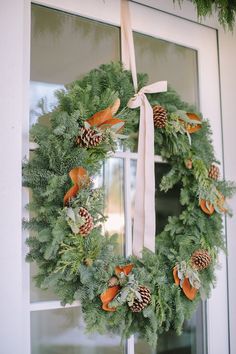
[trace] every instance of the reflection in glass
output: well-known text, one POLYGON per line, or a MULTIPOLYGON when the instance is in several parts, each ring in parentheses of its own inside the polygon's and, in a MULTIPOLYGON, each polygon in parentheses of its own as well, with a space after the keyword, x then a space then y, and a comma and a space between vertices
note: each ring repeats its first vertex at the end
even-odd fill
POLYGON ((117 250, 119 254, 123 254, 124 250, 124 202, 123 169, 124 171, 123 163, 123 159, 119 158, 111 158, 105 162, 103 172, 103 180, 105 191, 105 209, 104 213, 108 218, 105 224, 105 231, 111 235, 117 232, 118 236, 119 250, 117 250))
POLYGON ((37 5, 32 5, 31 36, 31 80, 36 81, 58 84, 66 84, 80 78, 92 69, 97 67, 102 64, 120 60, 120 44, 119 40, 120 36, 118 27, 113 26, 60 11, 37 5))
POLYGON ((170 165, 163 163, 155 163, 155 175, 156 197, 156 234, 159 234, 164 228, 167 223, 169 216, 179 215, 181 211, 181 206, 179 202, 180 192, 180 185, 175 185, 174 188, 165 193, 166 192, 160 191, 159 187, 162 177, 167 174, 170 169, 170 165))
POLYGON ((77 79, 81 79, 86 73, 102 64, 120 60, 120 38, 119 29, 116 27, 49 8, 32 4, 32 10, 31 33, 31 82, 30 125, 34 124, 39 116, 48 112, 56 105, 57 101, 53 94, 54 91, 77 79))
POLYGON ((149 76, 150 83, 162 80, 167 80, 169 85, 175 89, 180 95, 183 100, 191 104, 198 106, 198 97, 197 54, 196 50, 149 36, 139 33, 134 33, 135 51, 136 55, 137 71, 147 73, 149 76))
MULTIPOLYGON (((181 206, 179 200, 180 186, 176 186, 171 190, 166 193, 160 191, 159 185, 161 181, 162 176, 168 172, 170 168, 168 164, 162 163, 155 163, 155 175, 156 197, 156 234, 159 234, 164 228, 167 222, 168 216, 177 215, 181 212, 181 206)), ((137 160, 131 160, 131 214, 133 220, 134 208, 135 189, 136 177, 136 172, 137 160)))
POLYGON ((33 277, 38 273, 38 268, 36 264, 37 263, 30 263, 30 279, 31 283, 30 288, 30 300, 31 302, 46 301, 50 301, 59 300, 58 298, 51 289, 44 290, 36 287, 35 284, 33 277))
POLYGON ((202 324, 203 305, 201 303, 196 312, 193 316, 191 320, 184 322, 183 332, 181 336, 177 336, 173 330, 171 330, 167 333, 161 335, 158 340, 158 345, 157 349, 151 347, 144 341, 136 337, 135 340, 135 354, 201 354, 206 353, 206 349, 204 350, 203 332, 204 330, 202 324))
POLYGON ((123 347, 120 344, 120 338, 116 336, 103 336, 96 334, 86 335, 84 331, 84 325, 82 319, 80 308, 66 308, 64 309, 37 311, 31 313, 31 353, 34 354, 109 354, 120 354, 124 353, 123 347))
POLYGON ((32 81, 30 83, 30 125, 31 125, 35 124, 40 116, 45 115, 49 112, 53 110, 57 103, 57 99, 55 95, 55 91, 60 89, 63 88, 63 85, 59 85, 40 82, 32 81))

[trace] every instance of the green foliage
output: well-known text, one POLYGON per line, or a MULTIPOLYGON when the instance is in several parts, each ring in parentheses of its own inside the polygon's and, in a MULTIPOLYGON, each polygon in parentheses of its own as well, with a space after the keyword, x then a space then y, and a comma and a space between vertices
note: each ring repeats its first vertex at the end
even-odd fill
MULTIPOLYGON (((46 126, 37 123, 31 130, 32 139, 39 145, 30 160, 24 163, 23 169, 24 185, 32 189, 32 200, 28 206, 31 216, 30 222, 24 221, 24 226, 30 230, 30 236, 27 241, 30 250, 26 260, 36 262, 39 270, 35 278, 36 285, 43 289, 52 288, 64 304, 71 303, 76 299, 80 300, 88 330, 103 333, 109 331, 120 334, 125 338, 136 332, 154 346, 160 333, 173 329, 180 335, 184 319, 189 318, 196 308, 201 296, 208 296, 215 281, 214 273, 219 251, 225 248, 222 230, 222 215, 217 212, 210 216, 206 215, 199 207, 199 199, 203 198, 214 204, 216 211, 219 196, 231 197, 235 189, 234 183, 223 181, 214 181, 208 177, 208 170, 215 158, 211 140, 211 132, 207 121, 201 121, 202 128, 189 136, 182 121, 188 121, 187 111, 200 115, 193 107, 181 101, 179 97, 170 87, 166 93, 147 95, 151 105, 159 104, 166 108, 168 115, 166 129, 155 129, 155 151, 170 164, 170 171, 162 178, 160 189, 167 192, 177 183, 181 185, 180 198, 182 210, 179 216, 169 217, 168 222, 161 234, 157 236, 155 255, 144 249, 142 260, 132 257, 127 259, 116 254, 115 250, 117 245, 116 236, 109 237, 103 234, 101 224, 105 219, 103 212, 104 207, 103 190, 93 188, 91 184, 81 189, 68 205, 63 205, 63 197, 71 187, 71 180, 68 174, 74 167, 83 166, 92 177, 99 173, 103 162, 116 147, 116 141, 112 140, 113 135, 108 130, 104 141, 96 147, 84 148, 76 144, 77 137, 86 120, 96 113, 112 105, 118 96, 121 101, 120 109, 115 116, 125 120, 124 135, 129 136, 129 143, 137 144, 139 110, 131 110, 126 107, 128 101, 134 94, 130 72, 124 71, 120 64, 113 63, 92 71, 82 79, 57 92, 59 103, 55 110, 47 115, 50 123, 46 126), (133 262, 134 267, 120 293, 114 300, 113 305, 119 305, 114 313, 102 310, 100 296, 107 288, 110 278, 114 277, 116 265, 123 266, 133 262), (185 265, 195 281, 202 286, 193 302, 187 299, 179 286, 174 284, 172 269, 178 264, 185 265), (190 259, 192 253, 200 248, 208 251, 212 260, 210 267, 197 273, 191 272, 190 259), (135 298, 139 298, 138 284, 148 287, 152 295, 151 304, 139 313, 132 313, 128 306, 135 298), (94 229, 84 238, 79 230, 85 219, 77 214, 80 207, 84 207, 93 219, 94 229), (188 169, 185 162, 190 159, 193 167, 188 169)), ((147 82, 146 75, 139 75, 139 88, 147 82)))
MULTIPOLYGON (((235 24, 236 5, 236 1, 234 0, 192 0, 192 1, 196 7, 198 16, 201 18, 202 17, 206 17, 211 15, 215 10, 218 14, 218 19, 220 23, 221 24, 225 27, 227 27, 231 30, 233 30, 234 22, 235 24)), ((184 0, 178 0, 180 4, 184 0)), ((175 2, 177 0, 172 0, 175 2)))

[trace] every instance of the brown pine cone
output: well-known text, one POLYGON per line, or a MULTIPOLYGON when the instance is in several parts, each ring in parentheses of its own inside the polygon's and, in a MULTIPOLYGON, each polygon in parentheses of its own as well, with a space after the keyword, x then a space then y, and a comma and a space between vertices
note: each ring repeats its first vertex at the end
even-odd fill
POLYGON ((212 164, 208 172, 208 177, 214 180, 218 180, 220 175, 220 171, 218 167, 219 166, 217 166, 213 164, 212 164))
POLYGON ((131 311, 134 312, 141 312, 144 308, 150 304, 151 300, 151 293, 149 289, 147 287, 143 286, 139 286, 138 288, 138 292, 140 293, 142 300, 142 301, 137 300, 139 299, 135 299, 132 306, 130 306, 131 311))
POLYGON ((77 139, 77 144, 81 147, 94 147, 98 145, 99 145, 102 140, 102 135, 96 132, 96 131, 89 128, 81 128, 80 134, 77 139))
POLYGON ((191 264, 194 269, 198 270, 202 270, 208 267, 211 261, 211 258, 209 254, 206 250, 198 250, 194 252, 191 257, 191 264))
POLYGON ((81 207, 80 207, 79 211, 79 215, 84 218, 85 221, 83 225, 81 227, 80 225, 79 231, 80 235, 85 236, 87 236, 92 230, 94 226, 93 221, 93 219, 90 213, 85 208, 81 207))
POLYGON ((154 126, 157 128, 165 128, 167 121, 167 112, 165 108, 161 106, 157 105, 156 104, 153 108, 153 114, 154 126))

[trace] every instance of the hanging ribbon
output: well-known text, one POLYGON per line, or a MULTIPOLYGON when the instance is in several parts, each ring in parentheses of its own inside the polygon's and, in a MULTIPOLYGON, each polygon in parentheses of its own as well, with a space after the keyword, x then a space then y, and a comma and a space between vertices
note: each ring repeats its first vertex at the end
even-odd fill
MULTIPOLYGON (((167 91, 167 81, 162 81, 143 87, 128 103, 128 108, 135 108, 140 107, 140 119, 138 145, 138 154, 136 180, 136 187, 133 234, 133 254, 140 258, 144 246, 155 253, 155 187, 154 142, 154 135, 153 112, 152 108, 147 99, 145 93, 155 93, 167 91)), ((127 0, 121 0, 121 32, 122 54, 122 60, 126 68, 131 70, 134 88, 136 93, 138 88, 137 79, 133 36, 130 18, 129 5, 127 0)))
POLYGON ((135 57, 135 53, 134 46, 132 29, 130 17, 129 5, 127 0, 121 0, 121 41, 122 61, 124 66, 127 70, 131 70, 132 78, 135 92, 137 92, 138 87, 137 80, 136 64, 135 57))
POLYGON ((154 135, 153 112, 152 108, 145 94, 163 92, 167 90, 167 81, 162 81, 143 87, 128 103, 128 108, 135 108, 140 107, 140 119, 138 145, 138 154, 136 180, 136 190, 134 216, 133 241, 133 254, 140 258, 144 246, 155 253, 155 175, 154 152, 154 135))

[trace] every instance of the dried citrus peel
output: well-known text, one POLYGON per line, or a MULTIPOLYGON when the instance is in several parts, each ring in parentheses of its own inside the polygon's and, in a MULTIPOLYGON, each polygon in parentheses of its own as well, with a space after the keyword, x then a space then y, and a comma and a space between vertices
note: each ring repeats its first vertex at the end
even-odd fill
POLYGON ((89 183, 89 177, 87 171, 82 167, 77 167, 73 169, 68 173, 74 185, 68 190, 64 197, 64 202, 65 206, 73 197, 75 197, 79 190, 85 185, 89 183))
POLYGON ((124 121, 118 118, 114 118, 113 116, 117 111, 119 108, 120 104, 120 100, 118 98, 113 105, 101 111, 97 112, 91 117, 86 120, 87 123, 92 127, 97 127, 104 130, 104 129, 113 127, 113 131, 116 133, 120 132, 123 128, 124 124, 124 121))
MULTIPOLYGON (((189 134, 193 133, 201 129, 201 124, 193 124, 195 125, 185 122, 183 119, 179 118, 179 120, 184 126, 186 130, 189 134)), ((197 121, 201 122, 201 118, 198 116, 196 114, 187 112, 186 114, 189 119, 193 121, 197 121)))
POLYGON ((212 215, 214 213, 215 209, 213 205, 204 199, 200 199, 199 204, 203 212, 204 212, 209 215, 212 215))
MULTIPOLYGON (((116 308, 112 307, 109 307, 109 304, 115 297, 119 292, 121 288, 120 286, 116 285, 105 290, 100 296, 100 298, 102 302, 102 309, 106 311, 112 312, 116 311, 116 308)), ((122 272, 126 275, 128 275, 132 270, 134 265, 133 264, 129 264, 122 267, 118 266, 115 267, 115 274, 117 275, 121 273, 122 272)))
MULTIPOLYGON (((192 287, 190 283, 188 278, 186 277, 185 277, 181 285, 181 287, 185 295, 188 299, 192 301, 196 296, 198 290, 196 288, 192 287)), ((180 280, 178 276, 178 270, 176 266, 173 269, 173 274, 174 280, 176 285, 180 286, 180 280)))

